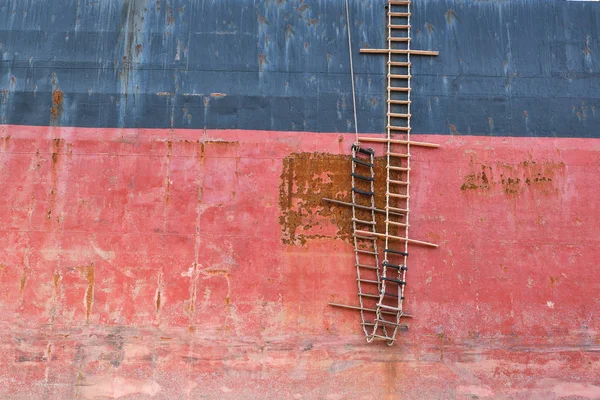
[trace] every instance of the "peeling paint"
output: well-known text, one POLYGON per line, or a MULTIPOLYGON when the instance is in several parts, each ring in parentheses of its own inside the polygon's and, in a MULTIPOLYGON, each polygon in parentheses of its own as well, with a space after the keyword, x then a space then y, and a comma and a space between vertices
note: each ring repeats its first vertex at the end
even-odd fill
MULTIPOLYGON (((280 179, 279 195, 280 223, 282 230, 281 240, 283 244, 298 245, 306 245, 308 240, 327 238, 333 237, 347 241, 351 240, 351 208, 333 206, 323 202, 322 198, 329 198, 349 202, 350 198, 351 180, 350 174, 351 166, 350 156, 336 155, 321 153, 297 153, 283 159, 283 167, 280 179), (337 226, 337 232, 331 232, 323 228, 332 223, 337 226)), ((381 208, 385 201, 385 180, 376 180, 375 199, 377 206, 381 208)), ((377 156, 375 164, 375 174, 383 177, 385 168, 385 159, 377 156)), ((377 215, 377 222, 382 228, 384 219, 382 215, 377 215)), ((359 217, 370 220, 370 211, 367 216, 362 215, 363 211, 359 211, 359 217)))

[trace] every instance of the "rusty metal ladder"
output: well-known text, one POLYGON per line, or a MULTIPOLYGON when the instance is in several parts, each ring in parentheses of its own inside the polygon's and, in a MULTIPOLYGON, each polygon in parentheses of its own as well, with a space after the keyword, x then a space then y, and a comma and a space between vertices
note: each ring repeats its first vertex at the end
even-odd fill
POLYGON ((353 237, 357 278, 358 296, 362 327, 367 339, 372 335, 368 327, 369 322, 365 320, 365 312, 376 313, 375 303, 379 300, 379 294, 381 290, 381 279, 377 238, 369 234, 376 233, 375 196, 375 153, 373 149, 360 147, 360 143, 355 143, 352 147, 352 170, 351 175, 352 187, 351 191, 352 201, 352 215, 353 237), (359 233, 359 227, 368 231, 368 235, 359 233), (363 285, 369 289, 364 292, 363 285), (364 160, 364 156, 368 156, 368 161, 364 160), (374 303, 369 304, 370 308, 365 306, 369 303, 374 303), (367 175, 362 171, 368 171, 367 175), (366 200, 367 204, 361 204, 366 200), (360 207, 365 206, 369 208, 360 207))
MULTIPOLYGON (((438 51, 411 50, 411 1, 389 0, 387 6, 388 28, 387 49, 360 49, 361 54, 387 54, 387 121, 385 138, 369 137, 359 137, 353 148, 353 158, 355 153, 354 147, 360 148, 360 142, 382 143, 386 150, 386 182, 385 233, 378 233, 375 225, 370 225, 371 229, 358 229, 357 223, 353 220, 353 225, 356 249, 356 237, 373 239, 373 247, 377 248, 377 239, 383 239, 385 243, 382 266, 377 271, 377 281, 372 283, 378 287, 379 295, 374 308, 364 307, 360 272, 357 267, 359 286, 359 307, 334 303, 328 303, 333 306, 360 310, 363 328, 368 342, 378 339, 385 340, 388 345, 393 345, 400 326, 400 318, 411 316, 404 312, 403 306, 407 271, 408 245, 412 244, 439 247, 435 244, 409 238, 410 162, 411 146, 438 148, 437 144, 412 141, 410 137, 411 127, 411 55, 438 56, 438 51), (364 311, 375 312, 374 321, 365 321, 364 311), (400 243, 400 249, 393 248, 392 243, 400 243), (365 327, 371 327, 370 332, 365 327)), ((353 204, 355 203, 353 177, 353 204)), ((373 201, 372 208, 376 209, 373 201)))

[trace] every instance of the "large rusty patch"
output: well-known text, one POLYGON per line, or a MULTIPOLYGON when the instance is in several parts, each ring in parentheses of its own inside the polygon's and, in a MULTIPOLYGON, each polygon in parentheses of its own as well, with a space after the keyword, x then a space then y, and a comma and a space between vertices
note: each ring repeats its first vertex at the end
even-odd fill
MULTIPOLYGON (((352 208, 325 203, 322 199, 328 198, 351 202, 351 157, 346 155, 337 155, 322 153, 296 153, 284 158, 280 184, 279 202, 281 233, 283 244, 302 245, 311 239, 334 238, 350 241, 352 237, 352 208)), ((380 157, 375 159, 375 201, 378 208, 385 207, 385 157, 380 157)), ((383 214, 377 214, 377 231, 383 231, 385 218, 383 214)), ((370 211, 358 211, 357 218, 371 220, 370 211)), ((361 183, 360 188, 367 190, 369 186, 361 183)), ((362 205, 369 198, 362 198, 362 205)), ((361 170, 365 175, 369 170, 361 170)))

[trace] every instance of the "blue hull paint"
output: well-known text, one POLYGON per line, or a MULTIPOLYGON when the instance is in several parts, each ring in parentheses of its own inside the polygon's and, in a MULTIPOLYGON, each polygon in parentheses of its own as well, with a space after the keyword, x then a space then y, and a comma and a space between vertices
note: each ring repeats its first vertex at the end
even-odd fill
MULTIPOLYGON (((137 0, 68 1, 6 0, 0 2, 0 116, 4 124, 85 126, 92 127, 205 128, 347 132, 354 131, 344 1, 290 0, 285 1, 137 0)), ((439 58, 413 58, 413 132, 486 135, 600 137, 600 2, 569 2, 562 0, 507 0, 503 1, 415 0, 413 6, 413 48, 440 50, 439 58)), ((360 130, 364 132, 382 132, 385 124, 385 56, 359 55, 359 46, 385 47, 385 1, 350 1, 360 130)))

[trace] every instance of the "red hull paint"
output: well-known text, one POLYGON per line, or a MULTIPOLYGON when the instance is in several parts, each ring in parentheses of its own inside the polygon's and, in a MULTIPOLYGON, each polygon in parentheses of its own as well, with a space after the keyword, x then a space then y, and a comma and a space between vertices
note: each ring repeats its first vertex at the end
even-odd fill
POLYGON ((597 267, 600 226, 600 141, 581 139, 492 138, 421 135, 414 139, 441 143, 441 150, 413 149, 411 236, 440 243, 438 250, 414 247, 411 252, 406 307, 414 316, 395 347, 364 343, 357 313, 328 307, 329 300, 356 304, 352 246, 336 237, 336 227, 326 220, 315 229, 318 237, 301 244, 282 244, 279 203, 283 159, 295 152, 347 153, 354 136, 289 132, 133 130, 2 126, 0 130, 0 182, 3 200, 0 209, 0 392, 3 398, 39 397, 214 398, 374 399, 379 398, 559 398, 563 396, 600 397, 600 273, 597 267))

